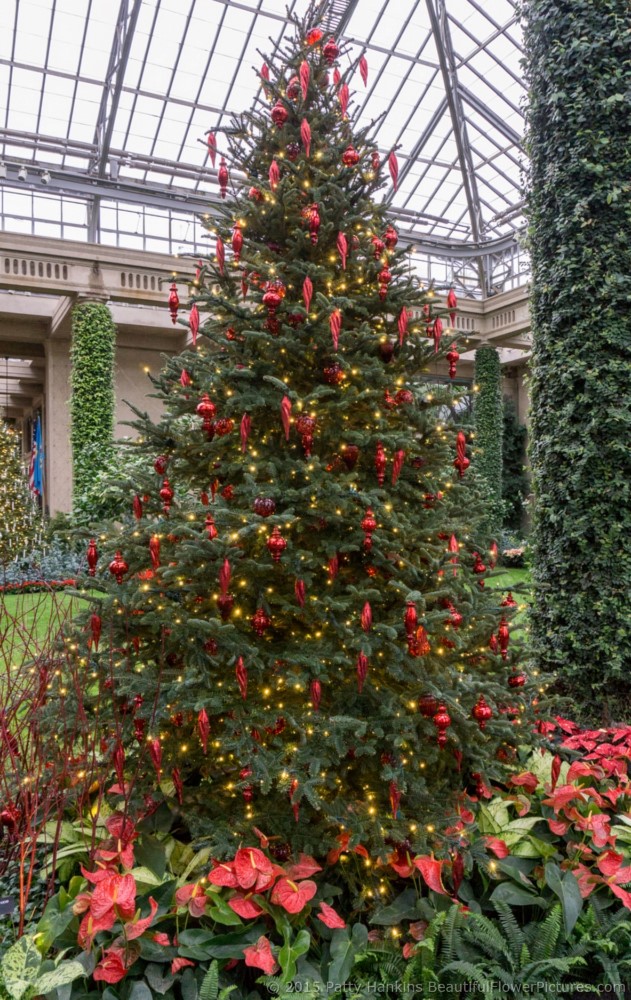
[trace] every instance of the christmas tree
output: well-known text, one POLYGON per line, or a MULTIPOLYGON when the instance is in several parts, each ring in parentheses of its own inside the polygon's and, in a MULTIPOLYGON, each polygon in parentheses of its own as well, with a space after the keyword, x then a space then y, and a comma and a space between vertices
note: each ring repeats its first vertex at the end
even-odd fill
MULTIPOLYGON (((368 73, 364 58, 341 73, 339 45, 311 24, 297 23, 296 39, 261 70, 262 100, 226 130, 227 148, 217 171, 226 206, 210 228, 215 252, 199 265, 190 313, 191 348, 168 361, 154 384, 165 410, 158 424, 138 413, 136 452, 145 456, 144 473, 128 483, 129 523, 108 530, 88 549, 92 588, 101 588, 78 655, 113 693, 119 716, 104 739, 121 782, 144 759, 194 835, 208 835, 217 855, 234 850, 235 839, 254 842, 254 824, 285 843, 320 854, 340 836, 382 850, 384 843, 422 842, 423 826, 457 790, 502 766, 523 707, 516 696, 526 677, 510 668, 507 601, 484 580, 493 557, 477 525, 483 513, 463 433, 440 422, 441 407, 455 395, 422 377, 452 343, 441 335, 443 323, 413 272, 375 192, 396 179, 396 155, 382 160, 368 129, 354 132, 348 113, 350 78, 368 73)), ((175 317, 179 305, 174 287, 169 304, 175 317)), ((209 149, 214 163, 217 136, 210 134, 209 149)))
POLYGON ((0 416, 0 565, 5 565, 26 548, 28 542, 32 535, 35 519, 35 509, 28 487, 27 479, 21 461, 19 436, 0 416))

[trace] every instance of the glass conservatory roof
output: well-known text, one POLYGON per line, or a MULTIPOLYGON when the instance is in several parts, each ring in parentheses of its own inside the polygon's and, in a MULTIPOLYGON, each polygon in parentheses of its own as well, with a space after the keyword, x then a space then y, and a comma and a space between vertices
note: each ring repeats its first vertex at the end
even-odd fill
MULTIPOLYGON (((230 124, 230 114, 250 107, 258 94, 258 79, 253 70, 293 29, 286 16, 306 14, 310 0, 305 0, 207 0, 2 0, 0 7, 0 187, 4 227, 19 230, 18 220, 33 216, 60 227, 59 235, 98 240, 120 228, 119 214, 152 210, 157 238, 160 221, 187 218, 208 210, 217 195, 216 177, 206 153, 205 132, 230 124), (64 207, 57 210, 45 206, 54 199, 64 207)), ((370 70, 365 88, 356 72, 350 114, 359 126, 376 120, 376 139, 385 157, 396 146, 400 172, 398 191, 386 196, 404 234, 423 250, 471 247, 500 253, 513 246, 522 226, 520 182, 524 86, 520 75, 521 41, 514 0, 315 0, 329 30, 349 44, 341 66, 365 54, 370 70)))

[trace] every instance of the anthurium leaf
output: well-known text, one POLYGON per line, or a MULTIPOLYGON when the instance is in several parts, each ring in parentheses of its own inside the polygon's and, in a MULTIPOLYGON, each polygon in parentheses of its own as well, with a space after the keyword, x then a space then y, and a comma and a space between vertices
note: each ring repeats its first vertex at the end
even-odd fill
POLYGON ((347 928, 334 930, 330 946, 331 962, 328 975, 329 981, 342 985, 347 979, 352 969, 357 955, 367 947, 368 939, 368 932, 364 924, 354 924, 350 934, 347 928))
POLYGON ((562 872, 558 865, 549 862, 544 868, 545 880, 548 886, 558 897, 561 901, 566 935, 570 936, 575 926, 583 907, 583 901, 577 879, 571 871, 562 872))

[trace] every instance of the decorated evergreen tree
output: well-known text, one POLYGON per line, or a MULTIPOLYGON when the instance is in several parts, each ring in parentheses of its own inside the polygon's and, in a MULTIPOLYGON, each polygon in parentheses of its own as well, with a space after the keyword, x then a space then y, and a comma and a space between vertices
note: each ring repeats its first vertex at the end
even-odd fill
POLYGON ((0 417, 0 565, 6 564, 24 550, 32 536, 36 513, 33 501, 29 492, 27 479, 21 462, 19 438, 16 432, 0 417))
MULTIPOLYGON (((368 129, 354 133, 347 112, 351 76, 368 73, 364 59, 340 73, 338 44, 310 25, 297 24, 296 39, 260 72, 264 101, 234 122, 217 173, 226 204, 211 230, 215 253, 200 264, 193 289, 190 348, 168 361, 155 383, 165 414, 157 424, 138 413, 136 454, 145 455, 145 472, 124 486, 135 517, 89 545, 90 587, 102 589, 78 650, 95 679, 113 691, 120 713, 104 743, 121 783, 141 756, 155 772, 162 795, 179 804, 193 836, 208 834, 217 855, 234 850, 235 838, 254 841, 253 824, 294 847, 320 853, 341 837, 379 849, 386 843, 419 842, 438 801, 502 767, 521 717, 524 675, 511 669, 506 599, 484 580, 493 561, 478 526, 483 511, 463 433, 440 425, 439 410, 454 397, 422 376, 451 343, 440 344, 443 322, 416 278, 374 193, 396 179, 396 156, 385 166, 368 129)), ((179 309, 174 288, 170 303, 174 317, 179 309)), ((214 163, 216 136, 210 135, 209 147, 214 163)))

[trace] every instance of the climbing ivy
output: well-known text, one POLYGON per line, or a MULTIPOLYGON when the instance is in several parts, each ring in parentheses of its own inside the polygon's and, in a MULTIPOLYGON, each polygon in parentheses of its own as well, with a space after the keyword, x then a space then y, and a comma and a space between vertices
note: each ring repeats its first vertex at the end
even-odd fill
POLYGON ((475 361, 475 379, 478 389, 474 406, 476 445, 476 467, 486 483, 488 490, 488 511, 486 519, 489 532, 494 538, 498 539, 503 519, 502 484, 502 460, 503 406, 501 390, 501 371, 498 351, 493 346, 485 345, 476 350, 475 361))
POLYGON ((77 505, 91 489, 101 469, 110 456, 113 442, 114 414, 114 370, 116 329, 109 309, 102 303, 85 303, 75 307, 72 320, 71 373, 71 437, 73 468, 73 504, 77 505))
POLYGON ((503 526, 510 531, 518 532, 523 528, 524 510, 524 503, 529 491, 529 477, 525 467, 527 429, 519 420, 516 406, 512 399, 504 396, 503 405, 502 473, 502 496, 504 504, 504 517, 503 526))
POLYGON ((631 704, 631 244, 631 24, 628 0, 528 0, 523 6, 527 79, 529 88, 528 147, 530 158, 527 204, 533 283, 531 310, 533 331, 531 460, 535 493, 534 560, 535 602, 532 617, 532 642, 539 667, 558 670, 559 684, 589 716, 627 718, 631 704))

